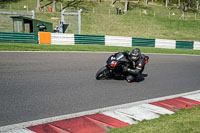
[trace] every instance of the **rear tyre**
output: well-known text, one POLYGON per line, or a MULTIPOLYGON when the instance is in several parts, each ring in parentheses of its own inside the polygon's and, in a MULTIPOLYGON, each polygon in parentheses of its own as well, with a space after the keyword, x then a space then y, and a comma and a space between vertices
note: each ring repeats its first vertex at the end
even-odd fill
POLYGON ((101 68, 96 74, 96 78, 97 80, 101 80, 108 79, 110 74, 110 73, 109 69, 105 66, 101 68))

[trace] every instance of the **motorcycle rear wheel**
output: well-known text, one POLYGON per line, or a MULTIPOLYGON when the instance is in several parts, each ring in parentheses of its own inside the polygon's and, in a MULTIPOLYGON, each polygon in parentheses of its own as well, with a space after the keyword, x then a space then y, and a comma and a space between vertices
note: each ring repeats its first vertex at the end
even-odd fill
POLYGON ((110 74, 110 73, 109 69, 105 66, 101 68, 96 74, 96 78, 97 80, 101 80, 108 79, 108 78, 110 74))

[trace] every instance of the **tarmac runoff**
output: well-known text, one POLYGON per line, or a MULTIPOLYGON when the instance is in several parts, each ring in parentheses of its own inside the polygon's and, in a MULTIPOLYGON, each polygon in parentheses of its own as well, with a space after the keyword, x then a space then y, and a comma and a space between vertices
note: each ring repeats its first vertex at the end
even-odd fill
POLYGON ((162 97, 141 101, 130 103, 119 105, 103 108, 87 111, 71 114, 59 116, 43 119, 32 121, 21 123, 0 127, 0 133, 33 133, 38 132, 43 133, 49 133, 50 131, 59 132, 70 132, 76 133, 76 132, 80 133, 81 131, 85 133, 90 132, 105 132, 112 128, 119 128, 129 126, 133 124, 137 124, 139 122, 143 120, 148 120, 157 118, 161 115, 166 114, 170 115, 177 111, 181 108, 187 108, 185 109, 193 108, 197 105, 200 105, 200 90, 190 92, 162 97), (79 123, 78 125, 77 127, 77 123, 79 123))

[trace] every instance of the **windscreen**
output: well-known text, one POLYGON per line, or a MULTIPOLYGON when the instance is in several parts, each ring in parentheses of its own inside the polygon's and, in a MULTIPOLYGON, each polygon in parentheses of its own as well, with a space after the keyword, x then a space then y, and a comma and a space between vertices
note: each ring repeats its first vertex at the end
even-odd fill
POLYGON ((121 53, 119 53, 115 55, 116 60, 119 60, 125 56, 121 53))

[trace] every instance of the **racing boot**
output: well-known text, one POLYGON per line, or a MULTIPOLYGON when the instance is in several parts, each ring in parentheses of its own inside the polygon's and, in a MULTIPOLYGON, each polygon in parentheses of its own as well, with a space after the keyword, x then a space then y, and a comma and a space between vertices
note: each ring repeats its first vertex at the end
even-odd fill
POLYGON ((134 76, 130 75, 129 74, 126 78, 127 82, 130 83, 134 80, 134 76))

